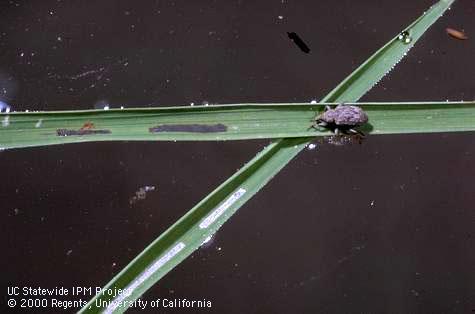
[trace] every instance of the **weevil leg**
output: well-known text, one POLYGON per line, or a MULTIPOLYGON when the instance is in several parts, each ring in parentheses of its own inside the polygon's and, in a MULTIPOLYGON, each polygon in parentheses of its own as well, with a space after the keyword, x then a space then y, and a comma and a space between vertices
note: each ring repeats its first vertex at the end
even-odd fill
POLYGON ((319 121, 315 119, 314 119, 310 122, 313 122, 309 128, 306 130, 309 130, 313 128, 314 129, 318 131, 320 130, 320 128, 319 121))
POLYGON ((331 107, 329 105, 325 105, 325 111, 331 110, 331 107))
POLYGON ((313 128, 314 129, 318 131, 322 131, 322 128, 325 128, 329 125, 326 122, 322 121, 313 121, 314 123, 306 130, 309 130, 313 128))
POLYGON ((351 129, 347 130, 353 134, 355 134, 361 136, 363 139, 365 136, 366 135, 362 132, 358 130, 350 128, 351 129))

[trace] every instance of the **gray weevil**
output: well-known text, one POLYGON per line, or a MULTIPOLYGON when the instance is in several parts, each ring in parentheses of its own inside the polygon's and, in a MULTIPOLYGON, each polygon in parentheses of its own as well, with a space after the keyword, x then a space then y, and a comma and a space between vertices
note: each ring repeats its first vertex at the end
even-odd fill
POLYGON ((318 126, 328 128, 334 131, 335 134, 343 133, 347 133, 358 134, 364 136, 362 132, 355 129, 355 128, 363 125, 368 122, 368 115, 359 107, 350 105, 340 104, 335 108, 333 109, 327 105, 324 112, 315 118, 314 123, 311 127, 316 129, 318 126))

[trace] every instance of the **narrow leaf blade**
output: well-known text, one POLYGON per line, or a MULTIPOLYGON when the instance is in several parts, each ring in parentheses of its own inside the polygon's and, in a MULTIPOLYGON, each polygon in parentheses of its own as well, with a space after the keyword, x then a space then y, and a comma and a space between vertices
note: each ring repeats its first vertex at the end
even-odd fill
MULTIPOLYGON (((139 110, 123 111, 115 113, 92 112, 78 113, 74 112, 16 113, 4 116, 3 121, 8 117, 8 124, 0 128, 0 148, 6 149, 67 143, 76 143, 90 141, 145 140, 170 141, 234 140, 273 138, 287 138, 321 136, 330 134, 325 129, 317 130, 311 127, 313 118, 327 105, 336 105, 332 103, 312 104, 222 105, 219 110, 207 108, 199 112, 182 107, 158 108, 143 111, 139 110), (81 130, 82 125, 93 122, 95 128, 81 130), (168 129, 168 131, 154 132, 148 130, 153 127, 168 129), (110 132, 93 134, 95 130, 110 132), (39 120, 42 125, 38 127, 39 120)), ((475 130, 475 102, 419 102, 417 103, 358 103, 368 114, 371 123, 362 129, 365 133, 376 134, 446 132, 475 130)))

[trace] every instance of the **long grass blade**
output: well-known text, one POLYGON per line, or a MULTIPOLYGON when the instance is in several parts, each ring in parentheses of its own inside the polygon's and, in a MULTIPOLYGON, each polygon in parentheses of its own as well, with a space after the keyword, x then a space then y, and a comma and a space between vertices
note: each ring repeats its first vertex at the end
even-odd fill
MULTIPOLYGON (((318 104, 286 104, 222 105, 215 108, 208 107, 198 108, 175 107, 111 112, 95 111, 77 112, 55 112, 15 113, 3 116, 3 127, 0 127, 0 147, 5 149, 68 143, 75 143, 92 141, 143 140, 188 141, 213 140, 231 140, 288 138, 322 136, 330 134, 325 129, 317 130, 310 127, 314 118, 327 105, 336 105, 332 103, 318 104)), ((364 132, 374 134, 414 133, 469 131, 475 129, 475 102, 419 102, 417 103, 358 103, 369 114, 370 124, 363 128, 364 132)))

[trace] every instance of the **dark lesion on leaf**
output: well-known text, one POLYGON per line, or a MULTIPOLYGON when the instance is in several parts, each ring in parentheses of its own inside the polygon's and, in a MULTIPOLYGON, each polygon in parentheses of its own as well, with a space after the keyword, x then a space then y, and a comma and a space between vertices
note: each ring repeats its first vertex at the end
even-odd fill
POLYGON ((89 121, 86 121, 81 128, 77 130, 73 129, 57 129, 56 133, 58 137, 59 136, 82 136, 86 135, 103 134, 110 134, 111 132, 110 130, 104 129, 95 129, 95 124, 89 121))
POLYGON ((223 124, 219 123, 217 124, 168 124, 160 125, 153 127, 149 128, 149 133, 173 132, 179 132, 202 133, 208 133, 227 132, 227 126, 223 124))
POLYGON ((110 134, 111 132, 110 130, 104 129, 96 129, 98 130, 90 129, 81 129, 77 130, 71 129, 57 129, 56 132, 57 136, 83 136, 87 135, 104 134, 110 134))

